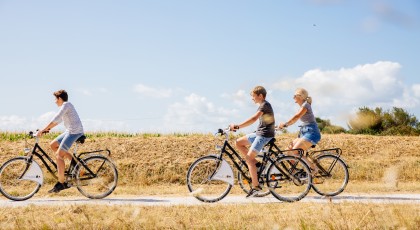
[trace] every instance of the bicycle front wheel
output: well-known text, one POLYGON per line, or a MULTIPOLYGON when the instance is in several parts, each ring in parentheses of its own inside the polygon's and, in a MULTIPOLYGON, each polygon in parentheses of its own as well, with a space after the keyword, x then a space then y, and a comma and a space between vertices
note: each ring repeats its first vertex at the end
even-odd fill
POLYGON ((77 165, 76 174, 75 176, 76 180, 77 190, 85 196, 92 199, 100 199, 105 197, 109 195, 113 192, 117 185, 118 177, 118 172, 116 167, 114 163, 109 159, 101 155, 92 155, 82 160, 85 164, 80 163, 77 165))
POLYGON ((29 169, 30 165, 27 161, 27 157, 16 157, 9 160, 3 164, 0 168, 0 191, 3 195, 9 199, 17 201, 21 201, 26 200, 32 197, 36 193, 37 193, 41 185, 33 180, 21 179, 25 172, 29 169))
POLYGON ((348 169, 346 165, 343 160, 334 155, 328 154, 330 155, 320 155, 317 159, 316 157, 315 163, 319 169, 318 173, 314 176, 313 181, 314 182, 312 186, 315 191, 319 194, 325 196, 334 196, 339 194, 344 191, 349 179, 349 174, 348 169))
POLYGON ((216 202, 222 199, 230 192, 232 185, 226 182, 221 180, 215 179, 213 177, 222 165, 222 161, 215 156, 205 156, 196 160, 189 168, 187 175, 187 185, 190 192, 194 196, 199 200, 205 202, 216 202))
POLYGON ((278 159, 271 164, 268 169, 266 178, 269 189, 273 196, 282 201, 288 202, 292 202, 300 200, 306 196, 311 189, 312 179, 308 165, 301 159, 293 156, 283 156, 278 159))

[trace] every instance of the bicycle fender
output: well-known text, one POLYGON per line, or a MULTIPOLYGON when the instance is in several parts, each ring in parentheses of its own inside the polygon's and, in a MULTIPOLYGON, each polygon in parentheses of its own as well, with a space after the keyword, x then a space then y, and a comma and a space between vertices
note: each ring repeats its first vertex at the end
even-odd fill
MULTIPOLYGON (((234 184, 234 180, 233 171, 231 167, 227 162, 226 160, 222 159, 221 161, 221 165, 217 171, 212 177, 211 180, 219 180, 228 183, 233 186, 234 184)), ((216 154, 215 156, 217 156, 216 154)))
POLYGON ((32 161, 32 162, 29 168, 22 177, 21 179, 24 180, 30 180, 36 182, 41 185, 43 184, 43 173, 40 166, 39 165, 36 161, 32 161))

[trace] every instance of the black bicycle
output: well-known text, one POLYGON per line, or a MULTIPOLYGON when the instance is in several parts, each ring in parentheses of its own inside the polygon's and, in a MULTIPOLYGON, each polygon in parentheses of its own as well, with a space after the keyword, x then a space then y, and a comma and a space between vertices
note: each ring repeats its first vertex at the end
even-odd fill
MULTIPOLYGON (((230 191, 234 183, 234 176, 232 168, 228 162, 224 157, 228 156, 229 160, 235 167, 238 171, 238 181, 245 192, 249 191, 251 183, 248 167, 245 161, 232 147, 229 143, 229 129, 224 130, 219 129, 215 136, 219 135, 225 135, 225 139, 222 146, 215 146, 221 152, 201 157, 191 164, 187 173, 187 185, 190 192, 199 200, 205 202, 216 202, 224 198, 230 191)), ((274 137, 266 146, 261 155, 261 162, 257 163, 257 173, 260 184, 267 189, 260 192, 259 196, 264 196, 270 193, 279 200, 289 202, 297 201, 305 197, 311 189, 312 179, 310 169, 306 163, 298 157, 284 155, 285 151, 281 151, 275 144, 274 137)), ((303 150, 296 150, 300 152, 303 150)))
MULTIPOLYGON (((15 157, 5 162, 0 168, 0 192, 9 199, 17 201, 27 200, 37 193, 44 182, 44 178, 42 170, 35 158, 36 157, 42 162, 47 170, 57 179, 57 165, 39 145, 39 139, 36 134, 30 131, 29 136, 36 139, 34 146, 30 149, 26 140, 25 156, 21 156, 15 157)), ((101 199, 111 194, 117 186, 118 176, 117 168, 110 158, 111 150, 99 150, 77 154, 77 144, 81 144, 85 142, 86 137, 82 135, 76 142, 70 165, 65 172, 66 181, 71 187, 75 186, 81 194, 92 199, 101 199)))
POLYGON ((319 194, 325 196, 335 196, 343 192, 349 180, 349 167, 346 163, 341 157, 342 151, 340 148, 333 148, 329 149, 325 149, 316 151, 309 151, 305 152, 306 158, 314 163, 318 169, 316 173, 312 176, 313 178, 312 188, 319 194))

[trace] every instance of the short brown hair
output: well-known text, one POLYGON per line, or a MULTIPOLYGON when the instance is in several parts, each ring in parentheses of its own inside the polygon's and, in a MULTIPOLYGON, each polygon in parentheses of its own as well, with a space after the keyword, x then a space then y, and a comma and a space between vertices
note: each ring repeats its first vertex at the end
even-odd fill
POLYGON ((68 101, 68 95, 66 91, 64 90, 59 90, 53 93, 53 94, 57 99, 60 98, 64 101, 66 101, 64 102, 68 101))
POLYGON ((266 97, 267 93, 266 89, 262 86, 257 86, 251 91, 251 95, 253 93, 257 95, 258 95, 262 94, 264 98, 266 97))

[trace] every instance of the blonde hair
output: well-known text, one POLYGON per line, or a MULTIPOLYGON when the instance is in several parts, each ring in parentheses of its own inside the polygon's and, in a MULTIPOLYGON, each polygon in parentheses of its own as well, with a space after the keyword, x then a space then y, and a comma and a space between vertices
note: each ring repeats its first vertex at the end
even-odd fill
POLYGON ((312 104, 312 98, 308 96, 308 94, 307 90, 306 90, 303 88, 299 88, 297 89, 296 90, 296 91, 307 103, 312 104))
POLYGON ((265 99, 267 94, 267 93, 266 89, 262 86, 256 86, 251 92, 251 96, 254 92, 254 94, 258 95, 262 94, 265 99))

